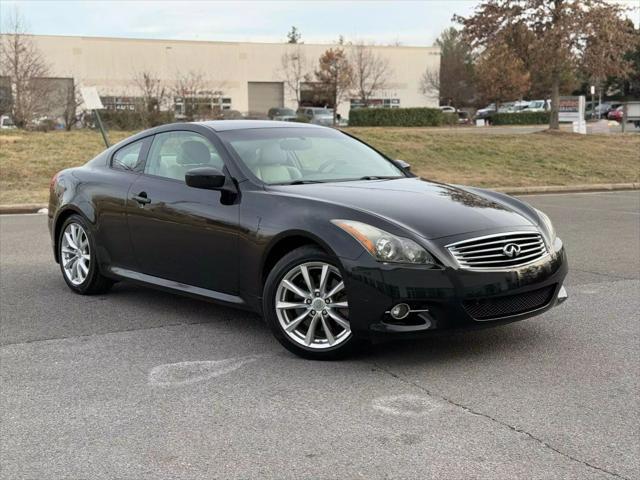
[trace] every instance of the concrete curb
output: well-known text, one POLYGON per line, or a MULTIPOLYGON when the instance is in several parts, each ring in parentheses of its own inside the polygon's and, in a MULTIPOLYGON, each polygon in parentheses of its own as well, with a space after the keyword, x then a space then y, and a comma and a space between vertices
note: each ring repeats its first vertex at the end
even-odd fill
POLYGON ((48 205, 46 204, 13 204, 11 205, 0 205, 0 214, 18 214, 37 213, 41 210, 46 209, 48 205))
MULTIPOLYGON (((506 187, 488 188, 493 190, 509 194, 519 195, 536 194, 569 193, 611 191, 634 190, 640 190, 640 183, 632 183, 602 184, 569 185, 565 186, 543 186, 521 187, 506 187)), ((0 214, 46 213, 47 204, 15 204, 13 205, 0 205, 0 214)))

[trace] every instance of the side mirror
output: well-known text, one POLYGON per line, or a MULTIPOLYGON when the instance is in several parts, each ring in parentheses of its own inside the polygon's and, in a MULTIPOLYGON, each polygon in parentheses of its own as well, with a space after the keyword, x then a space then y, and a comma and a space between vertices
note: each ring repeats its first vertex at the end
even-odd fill
POLYGON ((398 159, 396 159, 395 162, 398 167, 399 167, 403 170, 409 172, 411 171, 411 165, 408 163, 402 160, 398 159))
POLYGON ((188 186, 195 188, 214 190, 222 190, 226 183, 226 176, 217 169, 209 167, 199 167, 189 170, 185 175, 185 181, 188 186))

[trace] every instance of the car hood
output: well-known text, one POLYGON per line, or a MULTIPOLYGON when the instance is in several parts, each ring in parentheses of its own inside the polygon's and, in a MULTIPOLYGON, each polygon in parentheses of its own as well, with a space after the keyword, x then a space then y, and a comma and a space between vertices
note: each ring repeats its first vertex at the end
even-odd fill
POLYGON ((384 219, 425 238, 432 239, 483 230, 502 229, 509 227, 537 226, 531 208, 513 198, 487 191, 432 182, 416 178, 344 182, 282 186, 274 187, 279 192, 340 205, 358 210, 384 219))

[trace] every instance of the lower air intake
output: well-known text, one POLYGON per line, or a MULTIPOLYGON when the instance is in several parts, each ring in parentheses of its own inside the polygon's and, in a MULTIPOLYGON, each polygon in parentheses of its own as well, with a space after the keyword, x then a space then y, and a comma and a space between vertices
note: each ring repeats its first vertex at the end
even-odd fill
POLYGON ((544 288, 521 294, 465 301, 463 304, 465 309, 470 316, 477 320, 491 320, 530 312, 547 306, 552 300, 556 285, 552 285, 544 288))

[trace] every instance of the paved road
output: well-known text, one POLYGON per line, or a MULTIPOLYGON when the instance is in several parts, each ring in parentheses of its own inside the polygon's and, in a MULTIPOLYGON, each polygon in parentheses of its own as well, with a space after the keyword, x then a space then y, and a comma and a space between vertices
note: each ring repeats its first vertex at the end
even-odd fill
POLYGON ((532 196, 527 199, 550 214, 567 246, 572 268, 566 284, 571 296, 567 303, 541 317, 491 330, 461 333, 416 342, 381 345, 350 361, 325 363, 301 360, 281 349, 257 316, 121 283, 106 296, 80 297, 68 291, 50 254, 44 216, 0 217, 1 303, 0 477, 4 479, 147 479, 280 478, 595 479, 640 478, 639 399, 640 193, 613 193, 532 196))

